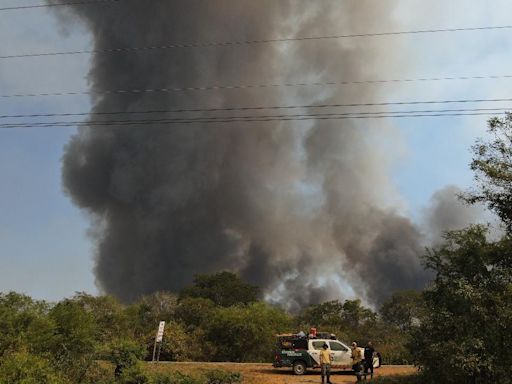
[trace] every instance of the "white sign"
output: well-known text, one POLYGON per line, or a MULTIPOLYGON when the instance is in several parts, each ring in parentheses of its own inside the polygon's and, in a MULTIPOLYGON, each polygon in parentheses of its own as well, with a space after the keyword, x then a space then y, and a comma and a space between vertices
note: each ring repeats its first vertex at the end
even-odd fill
POLYGON ((160 321, 158 331, 157 330, 156 342, 162 342, 164 333, 165 325, 165 321, 160 321))

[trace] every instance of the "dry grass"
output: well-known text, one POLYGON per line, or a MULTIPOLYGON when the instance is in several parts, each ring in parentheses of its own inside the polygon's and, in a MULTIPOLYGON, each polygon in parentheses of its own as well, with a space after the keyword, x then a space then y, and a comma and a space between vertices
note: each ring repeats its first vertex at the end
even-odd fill
MULTIPOLYGON (((149 372, 157 372, 167 374, 171 374, 177 372, 193 376, 198 376, 203 372, 215 369, 220 369, 235 372, 240 372, 243 376, 243 384, 297 384, 314 383, 319 384, 321 381, 318 370, 310 370, 306 375, 300 376, 293 375, 290 368, 274 369, 271 364, 233 363, 176 363, 162 362, 157 364, 147 363, 146 368, 149 372)), ((386 377, 393 376, 410 375, 416 372, 415 368, 411 366, 384 366, 375 370, 375 377, 386 377)), ((356 383, 356 377, 349 371, 344 372, 333 372, 331 380, 334 384, 356 383)))

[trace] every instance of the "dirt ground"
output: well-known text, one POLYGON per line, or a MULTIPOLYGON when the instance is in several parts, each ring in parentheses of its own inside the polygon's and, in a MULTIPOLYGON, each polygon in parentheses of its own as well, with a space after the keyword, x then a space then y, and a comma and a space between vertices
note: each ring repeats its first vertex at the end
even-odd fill
MULTIPOLYGON (((290 368, 275 369, 269 364, 235 363, 176 363, 162 362, 155 365, 149 364, 148 369, 164 373, 170 373, 178 371, 184 374, 193 375, 205 370, 220 369, 242 373, 244 379, 243 384, 297 384, 312 383, 319 384, 321 379, 318 370, 309 370, 304 376, 294 376, 290 368)), ((410 366, 383 366, 375 370, 375 377, 383 376, 413 374, 416 371, 414 367, 410 366)), ((333 384, 355 383, 357 378, 350 372, 334 371, 331 378, 333 384)))

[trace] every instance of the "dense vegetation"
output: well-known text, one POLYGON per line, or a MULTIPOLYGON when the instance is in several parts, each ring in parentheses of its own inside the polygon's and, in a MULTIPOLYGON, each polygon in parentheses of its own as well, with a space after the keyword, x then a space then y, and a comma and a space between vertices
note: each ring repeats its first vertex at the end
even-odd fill
POLYGON ((359 300, 333 301, 312 305, 293 315, 261 301, 259 289, 242 281, 235 275, 227 272, 210 275, 198 275, 191 286, 176 295, 160 291, 126 306, 109 296, 95 297, 82 293, 56 303, 47 303, 13 292, 0 295, 0 384, 78 384, 82 383, 227 384, 240 382, 241 378, 235 373, 215 371, 194 378, 183 376, 168 377, 149 373, 140 362, 151 358, 156 328, 160 319, 167 322, 161 353, 161 360, 184 361, 221 361, 250 362, 271 361, 275 333, 305 330, 314 325, 320 330, 336 333, 341 340, 365 342, 371 339, 387 363, 413 363, 422 369, 416 377, 376 380, 383 383, 510 383, 512 374, 512 253, 512 114, 503 119, 491 119, 489 125, 492 138, 489 142, 480 141, 475 146, 472 167, 476 174, 477 187, 463 198, 470 203, 482 202, 494 211, 504 225, 502 235, 490 237, 488 227, 472 226, 463 230, 446 233, 444 243, 425 252, 424 263, 433 273, 434 281, 424 292, 408 291, 396 292, 377 312, 363 306, 359 300))
MULTIPOLYGON (((388 362, 406 363, 409 355, 404 347, 407 337, 401 328, 412 322, 416 314, 403 310, 404 302, 420 307, 421 297, 417 292, 403 292, 395 296, 384 306, 382 315, 362 306, 359 300, 333 301, 307 307, 300 314, 293 316, 258 299, 258 289, 245 283, 232 273, 224 272, 218 274, 197 276, 192 286, 183 290, 179 295, 162 292, 143 297, 133 304, 123 305, 110 295, 96 297, 80 292, 73 297, 54 304, 38 301, 17 293, 0 294, 0 354, 0 383, 109 383, 115 381, 125 383, 165 382, 163 378, 151 378, 143 372, 140 361, 151 359, 156 328, 161 319, 167 322, 160 360, 191 361, 271 362, 276 333, 309 329, 312 324, 324 331, 335 332, 341 339, 366 341, 370 338, 379 346, 388 362), (117 380, 114 373, 117 367, 117 380)), ((224 380, 236 380, 228 375, 224 380)))

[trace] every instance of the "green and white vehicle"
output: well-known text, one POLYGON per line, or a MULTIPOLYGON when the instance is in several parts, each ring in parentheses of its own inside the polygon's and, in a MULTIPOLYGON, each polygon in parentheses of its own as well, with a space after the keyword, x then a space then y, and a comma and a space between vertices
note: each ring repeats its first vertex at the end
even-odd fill
MULTIPOLYGON (((345 344, 339 340, 325 339, 290 338, 285 341, 278 339, 277 347, 273 364, 274 368, 291 367, 295 375, 302 375, 309 369, 320 368, 319 356, 324 344, 328 345, 331 352, 332 365, 331 369, 352 369, 351 349, 345 344)), ((380 366, 378 357, 374 357, 374 367, 377 368, 380 366)))

